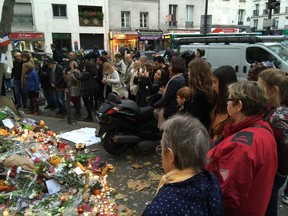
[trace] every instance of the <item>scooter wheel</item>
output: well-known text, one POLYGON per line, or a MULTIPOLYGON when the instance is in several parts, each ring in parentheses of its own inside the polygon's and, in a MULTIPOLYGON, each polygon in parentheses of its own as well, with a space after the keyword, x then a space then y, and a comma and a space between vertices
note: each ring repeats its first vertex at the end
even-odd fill
POLYGON ((106 151, 111 154, 115 155, 119 155, 125 152, 128 147, 128 144, 119 143, 115 142, 114 137, 119 132, 118 129, 114 129, 107 131, 103 141, 103 146, 106 151))

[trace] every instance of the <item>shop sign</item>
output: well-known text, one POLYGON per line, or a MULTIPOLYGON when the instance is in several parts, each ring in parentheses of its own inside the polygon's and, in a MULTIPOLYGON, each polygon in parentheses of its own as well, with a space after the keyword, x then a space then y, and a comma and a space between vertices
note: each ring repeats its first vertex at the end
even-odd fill
POLYGON ((148 36, 143 35, 145 36, 138 36, 138 39, 141 40, 157 40, 162 38, 162 35, 154 36, 156 35, 149 35, 151 36, 147 35, 148 36))
POLYGON ((237 33, 237 28, 216 28, 212 30, 212 33, 237 33))
POLYGON ((114 39, 125 39, 126 37, 126 35, 124 34, 114 34, 114 39))
POLYGON ((18 39, 23 40, 40 39, 44 39, 44 34, 42 33, 28 33, 18 32, 20 33, 15 32, 14 33, 10 33, 9 36, 10 39, 18 39))
POLYGON ((166 35, 165 34, 164 39, 170 39, 172 37, 170 35, 166 35))

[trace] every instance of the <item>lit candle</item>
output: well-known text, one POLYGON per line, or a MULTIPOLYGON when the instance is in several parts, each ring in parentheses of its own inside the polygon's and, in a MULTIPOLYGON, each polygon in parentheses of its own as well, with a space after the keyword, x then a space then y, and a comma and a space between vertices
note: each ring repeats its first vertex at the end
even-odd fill
POLYGON ((3 212, 3 216, 9 216, 9 210, 7 209, 6 208, 3 212))

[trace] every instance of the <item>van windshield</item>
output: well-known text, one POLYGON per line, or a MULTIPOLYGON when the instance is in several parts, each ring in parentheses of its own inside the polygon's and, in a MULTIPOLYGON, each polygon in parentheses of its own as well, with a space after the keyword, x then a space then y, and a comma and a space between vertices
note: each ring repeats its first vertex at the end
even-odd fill
POLYGON ((281 44, 277 44, 268 46, 267 47, 276 54, 283 60, 288 63, 288 47, 284 46, 281 44))

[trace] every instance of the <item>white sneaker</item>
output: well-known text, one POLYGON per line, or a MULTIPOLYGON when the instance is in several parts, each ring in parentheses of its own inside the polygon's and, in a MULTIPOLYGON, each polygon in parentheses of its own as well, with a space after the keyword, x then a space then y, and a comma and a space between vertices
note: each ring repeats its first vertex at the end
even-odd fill
POLYGON ((288 204, 288 196, 283 195, 282 200, 283 203, 288 204))

